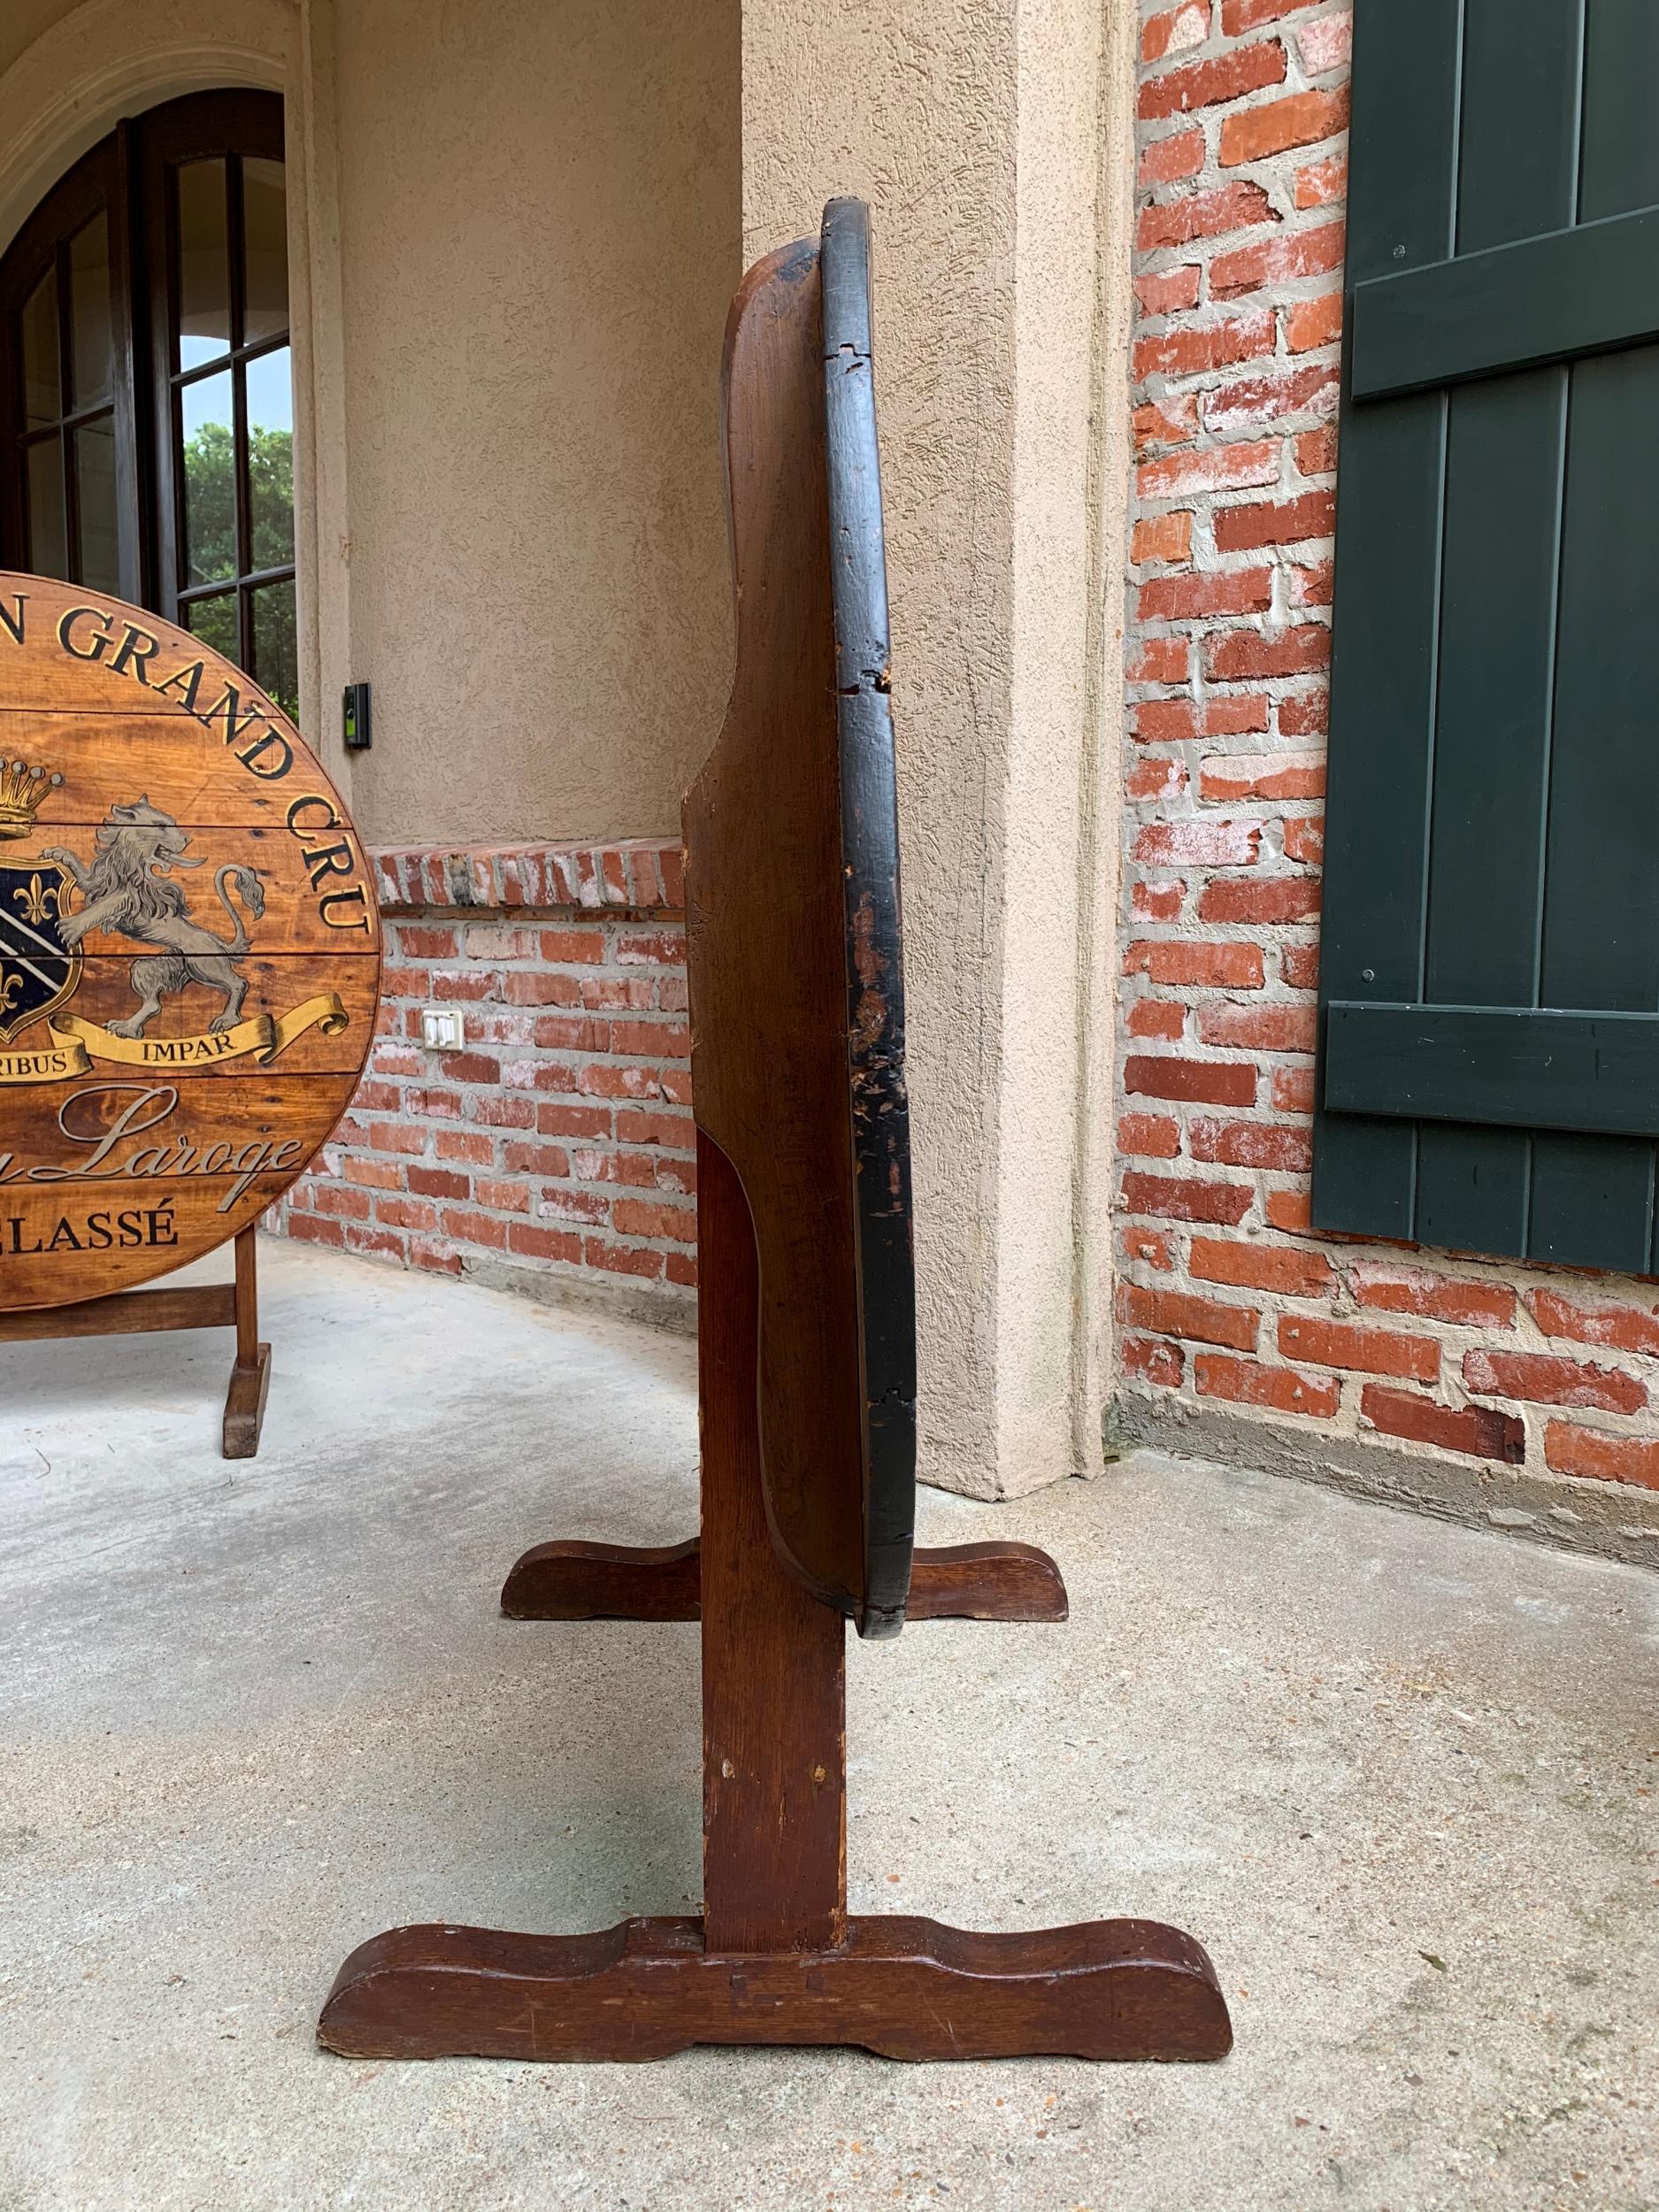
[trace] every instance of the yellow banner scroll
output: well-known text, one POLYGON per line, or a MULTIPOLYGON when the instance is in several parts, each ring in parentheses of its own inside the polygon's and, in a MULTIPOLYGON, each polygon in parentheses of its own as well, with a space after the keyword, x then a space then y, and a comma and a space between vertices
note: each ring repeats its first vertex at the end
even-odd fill
POLYGON ((327 1035, 339 1034, 350 1020, 336 993, 316 995, 280 1018, 261 1013, 222 1032, 183 1037, 126 1038, 81 1017, 65 1014, 46 1023, 50 1044, 45 1049, 0 1052, 0 1086, 63 1081, 90 1074, 96 1061, 164 1072, 194 1070, 249 1056, 266 1065, 314 1026, 327 1035))

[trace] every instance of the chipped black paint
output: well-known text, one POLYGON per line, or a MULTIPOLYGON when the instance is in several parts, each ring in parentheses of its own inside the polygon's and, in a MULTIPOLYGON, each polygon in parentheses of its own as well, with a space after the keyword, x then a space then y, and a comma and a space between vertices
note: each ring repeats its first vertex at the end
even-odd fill
POLYGON ((855 1236, 864 1412, 864 1600, 856 1624, 864 1637, 892 1636, 902 1627, 908 1599, 913 1535, 916 1423, 915 1301, 896 795, 884 539, 873 387, 869 213, 864 202, 843 197, 826 206, 821 233, 822 325, 841 807, 849 1071, 855 1179, 855 1236))

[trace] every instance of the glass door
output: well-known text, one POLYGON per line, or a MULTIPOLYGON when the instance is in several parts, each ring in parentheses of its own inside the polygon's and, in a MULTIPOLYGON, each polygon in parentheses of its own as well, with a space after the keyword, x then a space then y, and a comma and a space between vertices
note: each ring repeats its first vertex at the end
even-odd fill
POLYGON ((164 276, 151 289, 157 307, 152 350, 157 409, 159 608, 245 668, 288 713, 297 713, 292 380, 280 103, 267 95, 209 95, 172 104, 144 119, 147 246, 164 276))
POLYGON ((135 403, 128 244, 121 148, 113 135, 93 150, 46 198, 0 266, 0 312, 5 326, 4 365, 0 373, 0 406, 9 434, 3 488, 9 558, 20 568, 140 600, 144 581, 134 427, 135 403))
POLYGON ((298 707, 292 387, 282 102, 273 94, 232 91, 189 95, 122 124, 81 160, 35 210, 0 261, 0 564, 104 589, 176 621, 238 663, 291 715, 298 707))

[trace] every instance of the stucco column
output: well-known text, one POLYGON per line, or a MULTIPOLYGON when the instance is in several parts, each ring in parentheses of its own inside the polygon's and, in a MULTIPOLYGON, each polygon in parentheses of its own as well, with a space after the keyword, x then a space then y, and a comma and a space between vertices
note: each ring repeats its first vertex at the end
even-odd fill
POLYGON ((824 199, 850 190, 872 202, 876 236, 877 365, 893 617, 918 1220, 923 1477, 979 1495, 1013 1494, 1099 1465, 1108 1163, 1105 1147, 1117 843, 1111 780, 1095 773, 1118 715, 1126 403, 1124 371, 1133 10, 1117 0, 743 0, 742 111, 745 258, 816 229, 824 199))

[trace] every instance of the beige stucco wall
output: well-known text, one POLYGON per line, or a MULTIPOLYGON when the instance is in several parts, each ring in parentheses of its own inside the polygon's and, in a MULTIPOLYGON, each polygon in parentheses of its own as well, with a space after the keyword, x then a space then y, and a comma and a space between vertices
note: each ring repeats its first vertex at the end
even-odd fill
POLYGON ((1125 258, 1133 8, 1104 0, 745 0, 743 63, 743 212, 747 256, 815 228, 824 198, 847 189, 872 200, 877 237, 877 358, 892 599, 916 1173, 923 1473, 979 1494, 1002 1494, 1101 1464, 1102 1122, 1110 1087, 1096 1042, 1109 1034, 1115 839, 1100 761, 1102 712, 1118 711, 1097 670, 1114 655, 1121 577, 1125 258))
POLYGON ((1013 690, 1006 774, 1001 995, 1005 1071, 998 1099, 997 1476, 1005 1488, 1100 1468, 1110 1310, 1110 1209, 1120 785, 1115 773, 1121 710, 1123 569, 1130 459, 1127 376, 1136 9, 1122 0, 1024 0, 1018 10, 1015 330, 1018 372, 1013 438, 1013 690))
POLYGON ((852 0, 747 0, 743 50, 745 259, 817 228, 824 200, 844 190, 869 198, 873 206, 876 373, 893 633, 918 1254, 921 1451, 923 1471, 963 1487, 985 1486, 995 1384, 995 1106, 1002 1041, 995 1008, 984 1002, 1000 957, 1003 742, 1010 710, 1014 211, 1008 163, 1015 115, 1013 23, 1004 0, 904 0, 879 9, 852 0))
POLYGON ((379 841, 677 833, 680 792, 709 749, 730 680, 730 622, 717 406, 721 329, 740 269, 736 0, 496 0, 486 9, 441 0, 340 0, 335 18, 339 194, 349 534, 351 673, 374 684, 375 746, 353 773, 353 803, 366 833, 379 841))
POLYGON ((730 679, 730 609, 718 449, 718 370, 726 307, 740 273, 739 0, 496 0, 488 10, 425 0, 23 0, 0 13, 0 236, 118 116, 203 85, 257 83, 282 91, 288 103, 303 640, 303 715, 371 840, 448 842, 675 833, 680 791, 711 742, 730 679), (375 749, 347 765, 336 749, 339 687, 365 678, 374 686, 375 749))

